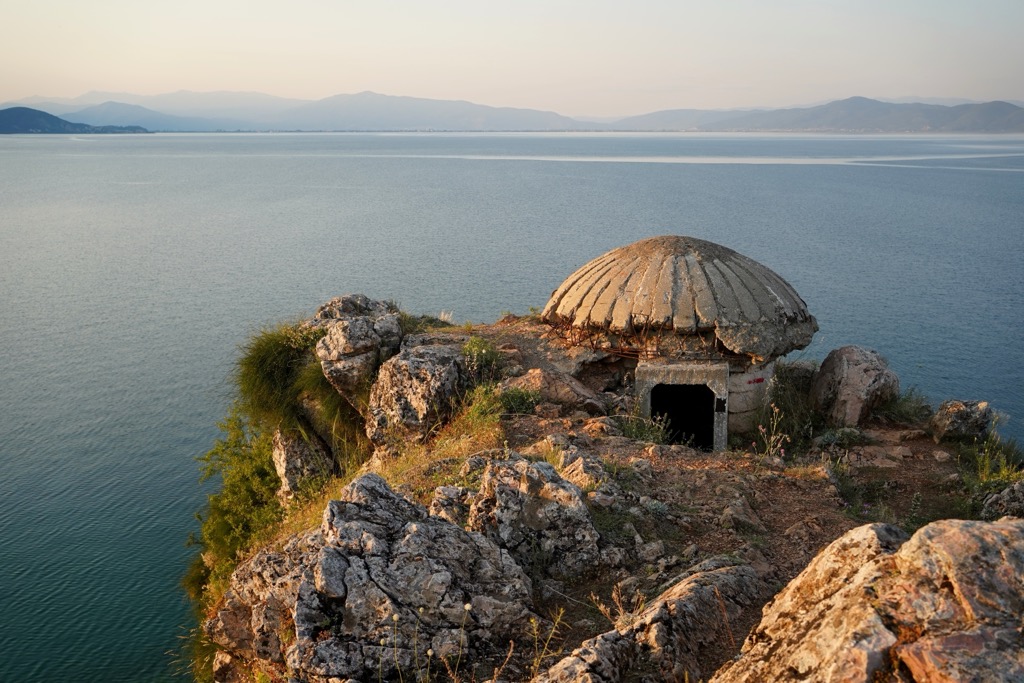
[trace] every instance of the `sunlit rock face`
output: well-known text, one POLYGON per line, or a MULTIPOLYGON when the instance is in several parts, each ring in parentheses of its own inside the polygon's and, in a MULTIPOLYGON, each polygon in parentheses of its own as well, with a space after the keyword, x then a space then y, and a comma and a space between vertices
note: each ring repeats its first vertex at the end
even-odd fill
POLYGON ((999 681, 1024 680, 1024 639, 1019 618, 1024 610, 1024 520, 1006 517, 996 522, 945 520, 926 525, 909 539, 898 528, 877 524, 854 529, 831 544, 765 608, 762 620, 745 642, 742 657, 716 674, 711 683, 799 680, 863 682, 882 681, 999 681))

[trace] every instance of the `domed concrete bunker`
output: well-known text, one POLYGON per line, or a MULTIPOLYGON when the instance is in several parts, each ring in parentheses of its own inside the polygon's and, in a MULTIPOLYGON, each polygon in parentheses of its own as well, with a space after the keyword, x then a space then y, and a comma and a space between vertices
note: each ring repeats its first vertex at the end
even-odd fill
POLYGON ((636 395, 642 416, 666 419, 671 441, 706 449, 726 449, 729 430, 744 432, 754 429, 758 409, 763 405, 776 358, 808 345, 818 328, 804 301, 787 282, 767 267, 724 246, 691 237, 662 235, 612 250, 580 267, 554 291, 541 316, 570 343, 621 356, 633 371, 636 395))

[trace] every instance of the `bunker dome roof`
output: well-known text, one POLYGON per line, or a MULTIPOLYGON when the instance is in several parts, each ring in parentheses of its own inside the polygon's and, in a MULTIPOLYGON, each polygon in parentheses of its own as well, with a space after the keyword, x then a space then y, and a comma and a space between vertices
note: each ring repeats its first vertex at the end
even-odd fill
POLYGON ((653 331, 686 335, 712 332, 728 350, 760 360, 771 359, 808 345, 818 328, 815 318, 808 312, 804 301, 784 279, 766 266, 716 243, 685 236, 662 236, 642 240, 610 251, 580 267, 554 291, 541 317, 553 325, 566 325, 588 332, 635 335, 653 331))

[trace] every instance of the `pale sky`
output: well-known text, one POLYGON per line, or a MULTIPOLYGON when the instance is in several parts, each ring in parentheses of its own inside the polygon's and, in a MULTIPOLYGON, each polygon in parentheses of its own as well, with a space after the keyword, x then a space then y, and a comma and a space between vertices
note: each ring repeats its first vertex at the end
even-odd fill
POLYGON ((1024 98, 1024 0, 555 0, 275 0, 0 0, 0 102, 31 96, 74 97, 93 90, 151 95, 174 91, 253 91, 306 99, 364 91, 550 110, 566 115, 621 116, 675 108, 719 108, 813 104, 858 95, 873 97, 957 97, 980 100, 1024 98))

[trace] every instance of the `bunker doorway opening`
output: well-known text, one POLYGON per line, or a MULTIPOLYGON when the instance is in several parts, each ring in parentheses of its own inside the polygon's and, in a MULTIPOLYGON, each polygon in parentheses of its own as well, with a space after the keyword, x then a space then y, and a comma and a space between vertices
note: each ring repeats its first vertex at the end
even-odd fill
POLYGON ((716 403, 715 393, 706 385, 686 384, 658 384, 651 389, 651 418, 662 418, 666 424, 669 442, 675 444, 684 444, 696 449, 709 451, 714 449, 714 423, 716 403))

